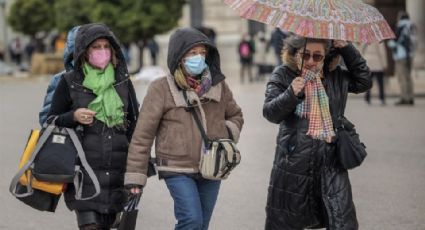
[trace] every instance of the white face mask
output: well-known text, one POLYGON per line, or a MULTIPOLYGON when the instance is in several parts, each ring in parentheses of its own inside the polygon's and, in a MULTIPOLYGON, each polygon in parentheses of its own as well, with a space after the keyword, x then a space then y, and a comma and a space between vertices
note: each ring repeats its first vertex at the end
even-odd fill
POLYGON ((192 75, 198 75, 202 73, 206 67, 207 65, 205 62, 205 57, 199 54, 186 58, 185 57, 184 65, 186 72, 192 75))

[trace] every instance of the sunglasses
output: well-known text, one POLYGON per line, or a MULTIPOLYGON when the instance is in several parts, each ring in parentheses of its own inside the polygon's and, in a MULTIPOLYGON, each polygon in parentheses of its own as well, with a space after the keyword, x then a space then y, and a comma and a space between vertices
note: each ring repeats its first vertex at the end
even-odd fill
POLYGON ((314 62, 319 62, 323 60, 324 58, 324 56, 320 54, 316 54, 316 53, 312 55, 309 53, 304 53, 300 52, 300 54, 302 57, 304 61, 309 61, 312 56, 314 62))

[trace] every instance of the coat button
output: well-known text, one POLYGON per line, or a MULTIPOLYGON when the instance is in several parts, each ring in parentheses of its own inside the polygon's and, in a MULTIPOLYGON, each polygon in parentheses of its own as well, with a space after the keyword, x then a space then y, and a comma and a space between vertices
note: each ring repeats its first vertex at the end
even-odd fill
POLYGON ((111 136, 109 134, 108 139, 111 139, 111 136))
POLYGON ((106 175, 109 175, 109 172, 106 172, 106 175))

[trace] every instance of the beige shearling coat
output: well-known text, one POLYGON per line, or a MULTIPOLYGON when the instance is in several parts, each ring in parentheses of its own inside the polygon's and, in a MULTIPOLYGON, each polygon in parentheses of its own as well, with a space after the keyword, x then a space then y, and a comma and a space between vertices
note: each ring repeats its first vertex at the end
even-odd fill
MULTIPOLYGON (((175 84, 173 77, 169 75, 158 79, 152 82, 144 99, 136 127, 129 148, 126 173, 124 184, 146 185, 148 162, 152 145, 155 139, 155 147, 157 170, 162 171, 182 173, 199 173, 199 164, 202 145, 202 138, 198 127, 191 113, 186 110, 187 105, 182 92, 175 84)), ((196 106, 195 110, 202 121, 210 139, 223 138, 229 138, 229 129, 236 142, 237 141, 244 122, 241 109, 237 104, 227 84, 224 80, 213 86, 200 99, 194 91, 188 91, 188 99, 191 104, 201 102, 202 106, 196 106)))

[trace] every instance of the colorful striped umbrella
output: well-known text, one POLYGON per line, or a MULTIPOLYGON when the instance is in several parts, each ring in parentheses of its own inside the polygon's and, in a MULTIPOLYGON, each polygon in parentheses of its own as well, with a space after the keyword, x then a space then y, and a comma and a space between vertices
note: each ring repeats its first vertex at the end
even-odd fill
POLYGON ((364 3, 360 0, 224 0, 225 3, 238 12, 241 17, 248 19, 257 21, 289 31, 304 37, 343 40, 370 44, 371 43, 393 38, 395 37, 393 32, 382 15, 376 8, 364 3))

